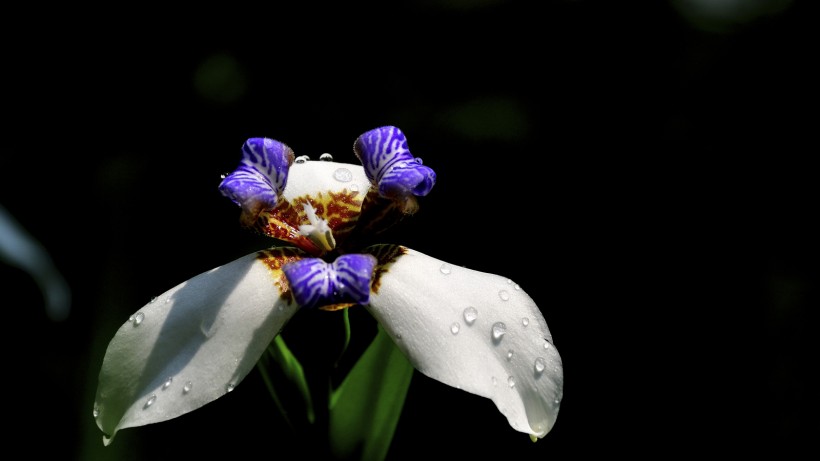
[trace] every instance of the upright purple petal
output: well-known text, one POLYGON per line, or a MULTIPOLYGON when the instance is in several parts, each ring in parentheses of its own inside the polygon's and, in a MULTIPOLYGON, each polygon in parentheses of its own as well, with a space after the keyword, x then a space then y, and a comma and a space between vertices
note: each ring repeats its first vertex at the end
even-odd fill
POLYGON ((237 169, 225 178, 219 186, 219 191, 242 208, 241 221, 247 225, 252 224, 263 210, 273 208, 277 205, 287 183, 288 171, 294 160, 294 154, 291 148, 281 142, 267 138, 250 138, 244 144, 242 150, 242 158, 237 169))
POLYGON ((377 187, 380 196, 397 201, 409 199, 413 196, 424 196, 428 194, 436 182, 436 173, 430 168, 423 165, 420 158, 413 157, 408 148, 406 137, 399 128, 392 126, 384 126, 367 132, 361 135, 354 144, 354 152, 362 163, 368 177, 377 187))

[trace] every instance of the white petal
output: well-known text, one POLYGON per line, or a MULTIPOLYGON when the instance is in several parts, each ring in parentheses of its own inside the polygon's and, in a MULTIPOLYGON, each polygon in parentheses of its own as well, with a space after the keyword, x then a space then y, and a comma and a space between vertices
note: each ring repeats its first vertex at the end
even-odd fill
POLYGON ((273 271, 254 253, 193 278, 160 295, 140 310, 120 328, 108 346, 100 373, 94 412, 98 426, 106 435, 104 442, 109 445, 118 430, 162 421, 182 415, 218 398, 233 389, 252 369, 267 346, 297 309, 297 305, 282 298, 276 282, 281 270, 273 271))
POLYGON ((370 183, 361 165, 313 160, 302 163, 294 163, 289 170, 289 179, 283 194, 285 198, 291 201, 298 197, 315 195, 317 191, 323 191, 327 193, 338 193, 344 190, 361 193, 363 198, 370 188, 370 183))
POLYGON ((491 399, 514 429, 539 437, 546 435, 554 425, 562 396, 563 380, 562 364, 543 315, 530 297, 512 281, 500 276, 452 265, 407 248, 406 253, 387 266, 376 286, 368 309, 387 331, 412 364, 423 374, 449 385, 491 399))

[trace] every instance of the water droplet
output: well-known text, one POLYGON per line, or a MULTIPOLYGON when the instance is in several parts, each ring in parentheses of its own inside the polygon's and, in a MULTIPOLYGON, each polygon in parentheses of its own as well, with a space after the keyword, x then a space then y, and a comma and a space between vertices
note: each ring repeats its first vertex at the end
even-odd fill
POLYGON ((162 386, 162 390, 166 390, 172 383, 173 379, 173 377, 169 377, 163 384, 162 386))
POLYGON ((167 298, 166 298, 165 302, 166 304, 171 302, 171 298, 169 297, 167 298))
POLYGON ((156 400, 156 395, 154 394, 150 396, 146 402, 145 401, 144 409, 146 409, 152 405, 156 400))
POLYGON ((355 183, 354 183, 350 185, 350 187, 351 191, 355 192, 359 191, 359 185, 355 183))
POLYGON ((508 292, 505 290, 500 290, 498 294, 499 294, 500 299, 501 299, 504 301, 508 301, 510 297, 508 292))
POLYGON ((99 416, 100 413, 98 407, 95 405, 93 409, 92 414, 95 419, 99 416))
POLYGON ((495 341, 500 341, 506 332, 506 325, 501 322, 496 322, 492 327, 492 336, 495 341))
POLYGON ((451 273, 451 268, 449 264, 445 263, 443 263, 440 267, 440 269, 441 273, 447 275, 451 273))
POLYGON ((557 406, 558 405, 560 404, 560 400, 559 399, 555 399, 553 402, 553 404, 557 406))
POLYGON ((548 349, 552 346, 551 345, 549 342, 550 341, 546 341, 544 344, 544 349, 548 349))
POLYGON ((224 180, 228 175, 224 173, 220 175, 220 178, 224 180))
POLYGON ((226 392, 232 392, 235 388, 236 385, 233 383, 229 383, 226 387, 226 392))
POLYGON ((522 318, 522 324, 525 328, 526 327, 528 326, 530 321, 529 320, 527 317, 523 317, 525 318, 522 318))
POLYGON ((507 382, 510 388, 512 388, 515 386, 516 382, 515 378, 513 376, 509 376, 507 380, 507 382))
POLYGON ((192 388, 192 382, 190 381, 188 381, 184 384, 183 389, 183 394, 186 394, 190 392, 192 388))
POLYGON ((353 176, 351 171, 346 168, 339 168, 334 171, 333 175, 334 179, 335 179, 341 182, 347 182, 351 181, 353 176))
POLYGON ((422 158, 418 157, 415 158, 416 163, 421 165, 422 163, 423 165, 423 161, 422 158))
POLYGON ((322 161, 333 161, 333 156, 329 153, 324 153, 320 155, 319 160, 322 161))
POLYGON ((305 155, 303 155, 298 157, 293 161, 297 164, 302 164, 307 162, 310 160, 309 156, 305 155))
POLYGON ((493 376, 491 379, 492 380, 492 384, 495 386, 497 385, 497 381, 496 377, 493 376))
POLYGON ((451 333, 455 335, 459 332, 460 328, 460 324, 458 322, 454 322, 450 327, 450 329, 451 333))
POLYGON ((149 303, 153 303, 159 298, 155 296, 150 299, 149 303))
POLYGON ((471 306, 464 309, 463 314, 464 319, 468 325, 472 325, 477 318, 478 314, 477 308, 471 306))
POLYGON ((396 337, 397 340, 401 340, 402 339, 402 335, 400 333, 396 333, 395 337, 396 337))
POLYGON ((514 355, 514 351, 513 350, 509 350, 507 354, 507 360, 510 361, 511 361, 514 355))
POLYGON ((507 278, 506 283, 511 285, 514 282, 510 279, 508 279, 507 278))
POLYGON ((515 290, 521 290, 520 286, 519 284, 515 284, 514 287, 515 290))
POLYGON ((144 314, 142 312, 138 312, 130 318, 128 319, 133 322, 134 326, 138 326, 139 325, 143 322, 144 318, 144 314))
POLYGON ((540 357, 539 357, 535 359, 534 365, 536 373, 540 375, 544 370, 546 366, 546 363, 544 359, 540 357))

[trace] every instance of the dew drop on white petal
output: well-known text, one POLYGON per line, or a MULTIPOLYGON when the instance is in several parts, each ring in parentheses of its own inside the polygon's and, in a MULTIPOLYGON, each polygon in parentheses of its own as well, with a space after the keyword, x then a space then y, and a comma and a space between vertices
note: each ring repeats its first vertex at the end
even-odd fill
POLYGON ((544 349, 549 349, 551 346, 549 342, 547 340, 544 344, 544 349))
POLYGON ((460 324, 457 322, 455 322, 450 326, 450 330, 453 335, 459 334, 458 333, 460 329, 460 324))
POLYGON ((423 164, 423 162, 422 158, 418 157, 416 157, 415 160, 417 164, 423 164))
POLYGON ((225 179, 228 175, 224 173, 220 175, 221 180, 222 179, 225 179))
POLYGON ((527 317, 523 317, 525 318, 522 318, 522 324, 524 327, 528 326, 530 321, 529 320, 527 317))
POLYGON ((546 364, 544 359, 540 357, 539 357, 535 359, 534 365, 536 373, 540 375, 545 370, 546 364))
POLYGON ((355 183, 354 183, 350 185, 350 187, 351 191, 355 192, 359 191, 359 185, 355 183))
POLYGON ((132 320, 134 324, 134 326, 138 326, 139 325, 143 322, 144 318, 144 314, 142 312, 138 312, 131 318, 128 320, 132 320))
POLYGON ((506 282, 507 284, 511 284, 514 282, 510 279, 507 279, 506 282))
POLYGON ((499 294, 500 299, 501 299, 504 301, 508 301, 510 297, 508 292, 505 290, 500 290, 498 294, 499 294))
POLYGON ((154 404, 154 403, 156 400, 156 395, 154 394, 152 394, 145 403, 144 408, 147 408, 154 404))
POLYGON ((233 383, 229 383, 226 387, 226 392, 232 392, 235 388, 236 385, 233 383))
POLYGON ((463 316, 465 321, 468 325, 472 325, 477 318, 478 314, 477 308, 470 306, 465 308, 463 312, 463 316))
POLYGON ((515 290, 519 290, 521 289, 519 284, 515 284, 514 287, 515 290))
POLYGON ((330 162, 328 161, 333 161, 333 156, 329 153, 324 153, 320 155, 319 160, 321 161, 325 161, 330 162))
POLYGON ((509 350, 507 354, 507 360, 510 361, 511 361, 514 355, 514 351, 513 350, 509 350))
POLYGON ((352 180, 353 174, 349 169, 345 168, 339 168, 334 171, 333 175, 334 179, 335 179, 341 182, 348 182, 352 180))
POLYGON ((171 298, 169 297, 167 298, 166 298, 165 302, 166 304, 171 302, 171 298))
POLYGON ((150 303, 154 303, 157 299, 158 297, 155 296, 151 298, 149 302, 150 303))
POLYGON ((297 164, 301 164, 305 163, 310 160, 308 155, 303 155, 298 157, 293 161, 297 164))
POLYGON ((173 377, 169 377, 163 384, 162 386, 162 390, 166 390, 172 383, 173 379, 173 377))
POLYGON ((492 336, 494 340, 498 341, 503 337, 506 332, 506 325, 501 322, 496 322, 492 327, 492 336))
POLYGON ((449 264, 445 263, 443 263, 440 267, 440 272, 443 274, 447 275, 451 273, 451 268, 449 264))
POLYGON ((190 381, 188 381, 184 384, 183 389, 183 394, 186 394, 190 392, 192 388, 192 382, 190 381))
POLYGON ((96 418, 98 417, 100 413, 98 408, 96 404, 95 405, 92 412, 93 417, 96 418))
POLYGON ((513 376, 509 376, 507 382, 510 388, 514 387, 516 383, 516 381, 514 377, 513 376))

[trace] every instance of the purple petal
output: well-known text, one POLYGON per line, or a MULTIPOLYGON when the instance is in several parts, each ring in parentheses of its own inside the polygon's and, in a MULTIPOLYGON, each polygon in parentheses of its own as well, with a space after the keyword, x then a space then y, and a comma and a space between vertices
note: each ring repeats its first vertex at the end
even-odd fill
POLYGON ((384 197, 394 199, 406 199, 408 195, 422 196, 427 195, 435 184, 436 176, 434 171, 430 168, 421 164, 421 160, 413 157, 408 148, 406 138, 399 128, 392 126, 385 126, 367 132, 361 135, 354 144, 354 151, 362 163, 369 179, 378 185, 379 194, 384 197))
POLYGON ((377 261, 374 256, 367 254, 346 254, 338 257, 334 262, 329 264, 318 258, 307 258, 286 264, 282 268, 288 281, 297 303, 303 307, 310 308, 329 306, 341 304, 365 304, 369 302, 370 290, 370 283, 375 265, 377 261))
POLYGON ((294 153, 288 146, 280 142, 266 138, 250 138, 244 144, 242 150, 242 158, 237 169, 225 178, 219 186, 219 191, 242 208, 242 221, 247 224, 252 223, 262 210, 273 208, 277 205, 287 182, 289 166, 294 162, 294 153))

